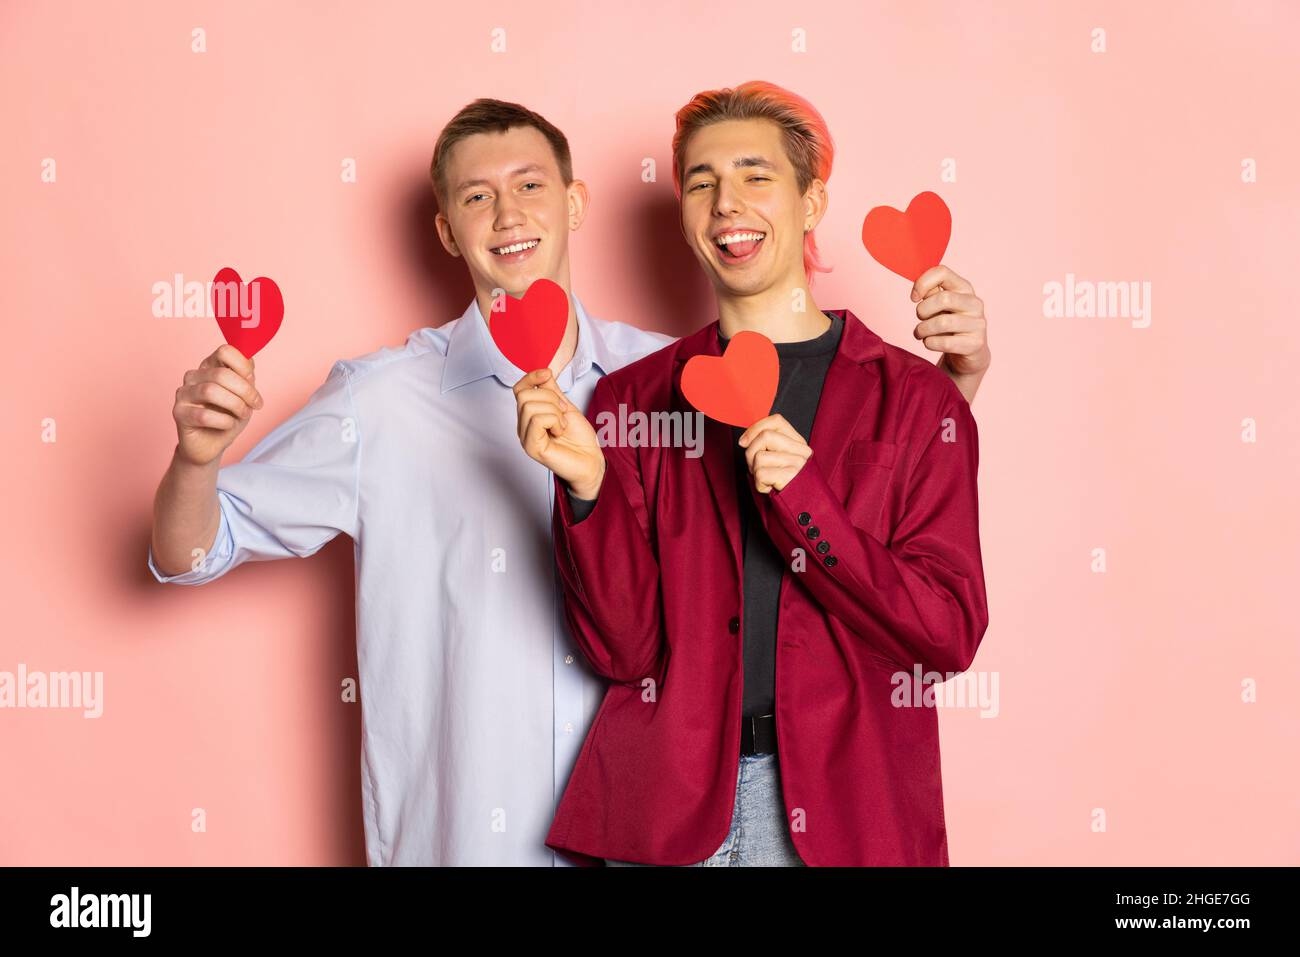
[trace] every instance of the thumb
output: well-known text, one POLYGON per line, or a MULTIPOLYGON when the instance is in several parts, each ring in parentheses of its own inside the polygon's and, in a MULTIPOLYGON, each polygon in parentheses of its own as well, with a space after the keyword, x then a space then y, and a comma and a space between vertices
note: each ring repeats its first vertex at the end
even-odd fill
POLYGON ((566 394, 559 387, 554 376, 551 376, 543 383, 543 387, 549 388, 559 397, 562 407, 567 411, 577 411, 577 407, 573 404, 566 394))

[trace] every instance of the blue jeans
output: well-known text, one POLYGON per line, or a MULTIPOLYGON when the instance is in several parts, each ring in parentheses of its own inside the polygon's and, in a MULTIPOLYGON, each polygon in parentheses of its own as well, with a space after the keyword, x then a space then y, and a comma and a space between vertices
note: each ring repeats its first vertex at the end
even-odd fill
MULTIPOLYGON (((730 831, 720 847, 707 859, 689 866, 805 866, 792 844, 782 795, 777 754, 740 755, 739 771, 730 831)), ((608 866, 644 866, 629 862, 605 859, 608 866)))

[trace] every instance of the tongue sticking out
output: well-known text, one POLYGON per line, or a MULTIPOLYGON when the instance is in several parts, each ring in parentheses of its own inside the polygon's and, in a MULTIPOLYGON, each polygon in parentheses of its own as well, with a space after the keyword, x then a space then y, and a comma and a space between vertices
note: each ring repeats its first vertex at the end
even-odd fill
POLYGON ((746 256, 756 249, 761 240, 744 240, 731 243, 726 246, 725 250, 731 257, 738 258, 742 258, 746 256))

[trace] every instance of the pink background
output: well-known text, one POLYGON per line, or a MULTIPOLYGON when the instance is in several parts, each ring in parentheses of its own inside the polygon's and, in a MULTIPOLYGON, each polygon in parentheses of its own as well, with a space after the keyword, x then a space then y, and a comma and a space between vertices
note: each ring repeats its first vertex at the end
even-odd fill
POLYGON ((851 307, 885 338, 919 351, 907 283, 874 264, 857 239, 865 211, 935 188, 953 208, 955 227, 946 262, 972 281, 986 303, 994 364, 974 407, 981 431, 982 536, 992 620, 974 669, 999 674, 1000 716, 953 710, 942 714, 942 763, 953 864, 1300 864, 1297 665, 1297 331, 1291 290, 1300 207, 1294 115, 1300 8, 1291 3, 919 3, 573 4, 137 3, 125 6, 7 1, 0 9, 0 82, 6 146, 0 150, 3 502, 1 670, 104 671, 104 717, 54 710, 0 710, 0 864, 364 864, 359 789, 359 707, 339 701, 340 680, 355 675, 351 543, 341 536, 311 561, 250 564, 201 590, 157 586, 144 568, 152 495, 176 439, 169 409, 182 375, 220 342, 211 320, 152 317, 152 284, 181 274, 205 282, 223 265, 278 280, 287 302, 284 328, 257 360, 265 406, 228 456, 233 462, 304 400, 337 359, 401 343, 410 330, 458 316, 471 296, 466 274, 436 246, 426 172, 437 131, 456 109, 480 94, 525 102, 564 128, 594 203, 574 246, 574 287, 596 314, 680 335, 714 318, 708 293, 677 230, 669 164, 672 112, 698 90, 763 77, 805 94, 825 113, 839 147, 820 242, 835 271, 814 286, 819 307, 851 307), (1044 318, 1044 282, 1078 279, 1152 283, 1152 327, 1135 330, 1128 319, 1044 318), (191 53, 191 28, 206 28, 208 53, 191 53), (659 182, 640 182, 643 157, 659 162, 659 182), (1106 29, 1108 53, 1090 53, 1092 28, 1106 29), (506 28, 507 53, 490 53, 492 28, 506 28), (790 52, 793 29, 807 30, 809 53, 790 52), (359 182, 340 181, 343 158, 356 158, 359 182), (207 810, 207 833, 190 832, 193 807, 207 810), (1107 549, 1107 573, 1089 570, 1094 547, 1107 549), (57 160, 57 183, 40 182, 43 158, 57 160), (1245 417, 1258 421, 1258 443, 1240 441, 1245 417), (1258 703, 1241 703, 1242 680, 1258 682, 1258 703), (40 441, 43 418, 57 420, 57 443, 40 441), (1240 181, 1245 157, 1258 162, 1258 183, 1240 181), (1107 832, 1091 832, 1092 809, 1106 810, 1107 832), (956 160, 957 182, 939 180, 944 158, 956 160))

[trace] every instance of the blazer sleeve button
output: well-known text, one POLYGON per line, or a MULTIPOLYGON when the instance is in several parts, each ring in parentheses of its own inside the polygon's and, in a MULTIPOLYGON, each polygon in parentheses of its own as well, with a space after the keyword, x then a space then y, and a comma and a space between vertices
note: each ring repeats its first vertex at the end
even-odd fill
POLYGON ((824 555, 830 550, 830 546, 828 540, 821 540, 815 547, 817 552, 824 555))
POLYGON ((816 526, 811 526, 806 529, 806 534, 809 539, 817 539, 820 535, 820 529, 816 526))
POLYGON ((811 517, 810 513, 804 511, 798 514, 797 519, 798 523, 802 526, 808 525, 811 521, 811 517))
POLYGON ((824 565, 829 568, 834 567, 838 563, 838 559, 834 556, 830 555, 826 555, 823 559, 824 565))
POLYGON ((740 618, 733 616, 728 623, 728 629, 731 634, 734 635, 738 634, 740 629, 740 618))

